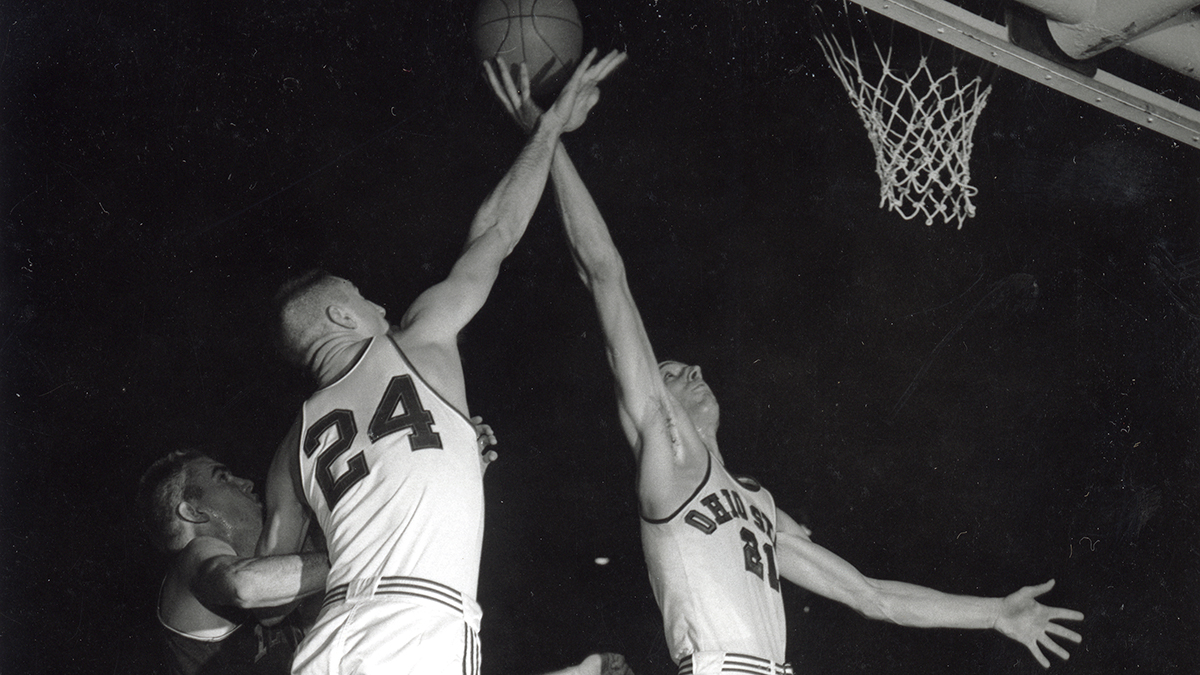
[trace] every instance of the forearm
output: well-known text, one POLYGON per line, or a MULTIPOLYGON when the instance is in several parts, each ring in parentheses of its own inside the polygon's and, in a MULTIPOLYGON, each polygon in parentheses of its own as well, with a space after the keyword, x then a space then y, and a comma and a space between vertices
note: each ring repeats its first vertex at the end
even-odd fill
POLYGON ((484 235, 499 237, 504 243, 505 255, 512 250, 521 237, 539 202, 546 183, 550 163, 562 129, 561 123, 554 120, 540 120, 509 170, 489 195, 478 211, 468 234, 467 247, 484 235))
POLYGON ((1002 607, 1001 599, 953 595, 909 583, 877 580, 866 577, 848 562, 804 536, 791 532, 779 531, 776 542, 776 552, 780 575, 801 587, 848 606, 866 617, 912 627, 945 627, 986 629, 994 626, 1002 607))
POLYGON ((590 287, 597 283, 618 281, 623 275, 623 265, 617 249, 598 208, 560 140, 552 160, 550 173, 554 189, 554 196, 564 224, 564 229, 574 258, 583 280, 590 287))
POLYGON ((284 605, 323 590, 329 568, 326 554, 319 552, 306 553, 254 558, 241 558, 228 561, 214 570, 210 584, 220 597, 210 598, 222 604, 249 609, 284 605))
POLYGON ((974 629, 993 629, 1002 607, 1002 599, 948 594, 929 588, 903 582, 871 580, 877 590, 875 601, 865 614, 870 617, 905 626, 974 629))

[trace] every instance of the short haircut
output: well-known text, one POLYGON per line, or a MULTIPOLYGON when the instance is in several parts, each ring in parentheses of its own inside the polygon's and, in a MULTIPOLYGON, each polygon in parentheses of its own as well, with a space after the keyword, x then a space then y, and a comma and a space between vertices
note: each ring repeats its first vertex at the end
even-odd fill
POLYGON ((307 353, 313 342, 325 334, 329 328, 324 320, 326 308, 330 299, 344 299, 344 293, 337 285, 338 279, 322 269, 312 269, 285 282, 276 294, 274 304, 278 321, 277 341, 280 352, 288 363, 298 366, 304 366, 307 353))
POLYGON ((183 533, 182 526, 176 519, 176 508, 181 502, 195 500, 203 497, 203 488, 189 482, 188 465, 196 460, 209 458, 198 450, 187 449, 174 451, 157 460, 145 471, 140 480, 137 501, 137 507, 152 542, 160 551, 169 553, 181 549, 180 538, 183 533))

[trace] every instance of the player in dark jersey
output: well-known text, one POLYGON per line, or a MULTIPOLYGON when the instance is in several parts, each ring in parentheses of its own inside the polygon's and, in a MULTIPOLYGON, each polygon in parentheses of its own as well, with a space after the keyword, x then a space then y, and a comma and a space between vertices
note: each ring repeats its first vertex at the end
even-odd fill
MULTIPOLYGON (((759 484, 729 475, 717 443, 720 406, 697 367, 673 361, 658 363, 627 283, 623 263, 597 208, 560 141, 549 172, 571 250, 582 279, 594 296, 616 385, 620 419, 637 461, 637 489, 642 519, 643 546, 655 594, 663 614, 668 646, 681 674, 698 675, 726 672, 788 673, 779 577, 846 605, 868 617, 918 627, 993 628, 1026 646, 1041 666, 1049 667, 1043 648, 1065 659, 1069 655, 1051 636, 1079 642, 1081 636, 1054 621, 1083 619, 1079 612, 1043 606, 1033 598, 1051 589, 1054 581, 1022 589, 1003 599, 951 595, 911 584, 867 578, 846 561, 811 541, 810 532, 778 508, 759 484)), ((488 75, 496 95, 517 123, 527 131, 536 123, 538 111, 528 95, 527 74, 522 73, 521 91, 505 71, 488 75)))
POLYGON ((178 450, 157 461, 145 472, 140 484, 139 502, 157 547, 172 556, 158 596, 158 620, 163 629, 169 672, 173 675, 283 675, 289 671, 293 653, 303 634, 303 618, 293 616, 269 626, 259 622, 250 610, 283 606, 324 588, 328 565, 325 554, 316 552, 261 558, 252 557, 262 526, 262 506, 251 481, 233 476, 226 467, 199 452, 178 450))
MULTIPOLYGON (((584 57, 508 172, 475 214, 464 249, 447 278, 421 293, 393 327, 381 307, 367 300, 351 282, 324 274, 308 275, 285 287, 279 314, 284 351, 316 378, 319 388, 304 404, 298 420, 277 451, 267 478, 267 522, 257 550, 263 555, 296 552, 312 518, 320 525, 330 547, 330 587, 316 624, 298 650, 292 672, 305 674, 474 675, 480 667, 478 631, 482 612, 476 601, 484 516, 481 460, 474 446, 457 335, 483 306, 504 260, 521 238, 539 201, 558 136, 580 126, 599 97, 598 85, 625 57, 616 51, 596 61, 594 50, 584 57)), ((572 670, 582 675, 625 670, 619 657, 592 655, 572 670)))

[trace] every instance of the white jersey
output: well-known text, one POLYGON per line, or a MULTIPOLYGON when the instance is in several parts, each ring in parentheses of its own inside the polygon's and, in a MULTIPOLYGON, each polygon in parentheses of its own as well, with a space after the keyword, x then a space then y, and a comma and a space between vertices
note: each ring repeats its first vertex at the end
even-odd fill
POLYGON ((476 432, 471 422, 424 381, 389 335, 373 339, 347 374, 316 393, 304 403, 299 458, 302 491, 326 537, 331 565, 326 588, 334 589, 357 580, 395 578, 433 581, 429 588, 448 587, 473 600, 477 591, 484 522, 482 467, 476 432))
POLYGON ((661 520, 641 519, 642 540, 652 587, 663 616, 665 633, 672 658, 678 664, 688 656, 699 652, 722 652, 749 655, 782 664, 786 656, 786 625, 775 553, 775 503, 770 493, 750 478, 734 478, 710 453, 707 475, 691 497, 674 514, 661 520))

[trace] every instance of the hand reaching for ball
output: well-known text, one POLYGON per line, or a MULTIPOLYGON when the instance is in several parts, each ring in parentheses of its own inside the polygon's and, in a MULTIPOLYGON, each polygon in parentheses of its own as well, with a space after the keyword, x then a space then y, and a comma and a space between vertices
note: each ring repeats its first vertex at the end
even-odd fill
POLYGON ((599 100, 598 84, 626 59, 626 53, 614 50, 593 64, 598 50, 592 49, 581 61, 551 107, 544 112, 532 99, 527 67, 523 62, 519 68, 520 86, 515 85, 504 57, 496 57, 495 64, 484 62, 485 74, 495 94, 508 113, 527 133, 532 132, 540 118, 544 123, 556 125, 562 133, 573 131, 582 125, 591 109, 599 100))

